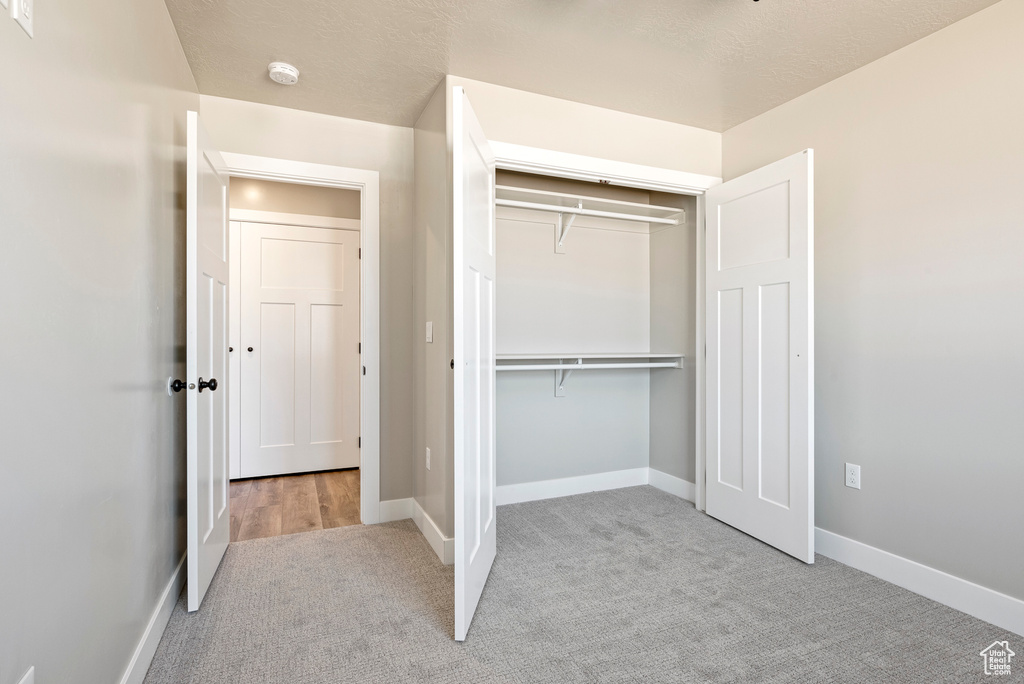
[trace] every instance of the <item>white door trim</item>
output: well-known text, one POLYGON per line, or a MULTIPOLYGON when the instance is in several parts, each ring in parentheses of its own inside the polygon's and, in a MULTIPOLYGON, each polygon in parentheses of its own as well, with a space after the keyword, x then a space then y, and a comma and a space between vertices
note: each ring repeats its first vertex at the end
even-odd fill
POLYGON ((360 285, 361 307, 360 335, 362 348, 362 363, 366 372, 361 377, 360 402, 360 446, 361 518, 364 525, 380 522, 380 219, 379 172, 373 171, 232 153, 222 153, 229 176, 356 190, 360 192, 361 204, 360 216, 361 280, 360 285))
POLYGON ((592 182, 603 181, 623 186, 695 196, 697 201, 696 252, 695 332, 695 394, 694 403, 696 415, 695 432, 695 504, 697 509, 703 511, 706 491, 705 467, 704 402, 705 356, 704 319, 705 308, 704 293, 704 192, 722 183, 722 178, 536 148, 515 144, 490 141, 490 146, 496 158, 496 165, 499 169, 592 182))
POLYGON ((230 209, 230 220, 249 223, 266 223, 278 225, 313 227, 329 229, 354 230, 359 231, 361 222, 357 219, 333 217, 257 210, 230 209))

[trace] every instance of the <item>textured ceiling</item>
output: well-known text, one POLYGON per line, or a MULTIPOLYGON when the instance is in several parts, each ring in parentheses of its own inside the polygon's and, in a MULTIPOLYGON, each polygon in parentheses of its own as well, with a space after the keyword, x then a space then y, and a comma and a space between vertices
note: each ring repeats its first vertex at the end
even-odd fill
POLYGON ((718 131, 722 131, 990 5, 994 0, 602 0, 166 0, 201 93, 283 106, 396 125, 412 125, 442 76, 448 73, 523 90, 718 131), (273 60, 289 61, 303 72, 298 86, 281 87, 269 80, 266 67, 273 60))

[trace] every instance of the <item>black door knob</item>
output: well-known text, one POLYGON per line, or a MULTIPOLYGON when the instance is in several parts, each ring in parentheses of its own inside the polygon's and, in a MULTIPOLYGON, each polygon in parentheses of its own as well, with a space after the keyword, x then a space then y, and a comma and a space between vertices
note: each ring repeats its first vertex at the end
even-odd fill
POLYGON ((230 345, 228 350, 230 354, 230 352, 233 352, 233 347, 230 347, 230 345))
POLYGON ((249 352, 253 352, 253 347, 248 347, 247 350, 249 352))
POLYGON ((171 390, 172 390, 176 393, 186 389, 186 383, 185 383, 179 379, 175 379, 169 386, 171 390))
POLYGON ((200 393, 207 388, 211 391, 216 391, 218 384, 216 379, 212 378, 208 381, 204 381, 200 376, 198 384, 198 390, 200 393))

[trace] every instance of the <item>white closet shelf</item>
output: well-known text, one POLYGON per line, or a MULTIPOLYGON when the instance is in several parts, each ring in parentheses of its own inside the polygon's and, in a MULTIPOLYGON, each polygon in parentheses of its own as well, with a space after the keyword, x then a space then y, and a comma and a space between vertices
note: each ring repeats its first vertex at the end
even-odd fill
POLYGON ((685 209, 591 197, 582 195, 498 185, 495 187, 496 205, 553 212, 561 214, 579 215, 665 225, 679 225, 685 218, 685 209))
POLYGON ((496 354, 496 371, 554 371, 556 397, 565 397, 565 384, 574 371, 587 370, 638 369, 683 368, 684 356, 680 354, 650 353, 568 353, 564 354, 496 354))
POLYGON ((561 354, 497 354, 496 359, 496 371, 567 370, 630 369, 661 368, 681 368, 684 358, 683 354, 647 353, 565 353, 561 354))

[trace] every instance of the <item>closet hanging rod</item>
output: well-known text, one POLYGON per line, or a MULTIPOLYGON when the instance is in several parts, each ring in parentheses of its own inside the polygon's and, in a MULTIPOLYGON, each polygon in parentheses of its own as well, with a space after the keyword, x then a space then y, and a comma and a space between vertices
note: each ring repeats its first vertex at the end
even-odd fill
POLYGON ((679 219, 645 216, 639 216, 631 214, 557 205, 539 203, 516 200, 497 198, 494 203, 498 206, 537 210, 563 214, 572 214, 586 216, 665 225, 679 225, 679 219))

